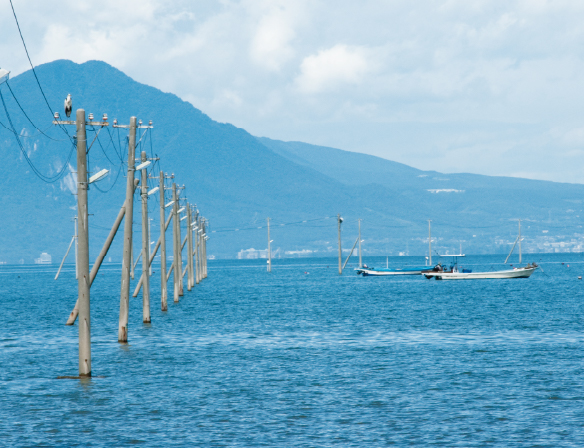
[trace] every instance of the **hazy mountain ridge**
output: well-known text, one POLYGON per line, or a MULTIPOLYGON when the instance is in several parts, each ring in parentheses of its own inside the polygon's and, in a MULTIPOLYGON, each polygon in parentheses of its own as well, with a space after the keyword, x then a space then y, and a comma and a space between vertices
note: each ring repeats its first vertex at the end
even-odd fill
MULTIPOLYGON (((175 173, 177 183, 187 185, 187 195, 211 221, 210 255, 234 256, 238 250, 250 247, 262 248, 266 246, 265 230, 218 232, 230 229, 262 226, 269 215, 274 221, 273 238, 277 247, 287 250, 306 248, 324 253, 336 244, 335 220, 323 221, 313 226, 281 226, 279 224, 342 214, 346 219, 344 226, 345 244, 355 238, 356 218, 362 218, 367 250, 382 254, 402 251, 408 240, 411 249, 423 254, 428 219, 435 220, 435 235, 446 245, 465 239, 469 251, 481 252, 497 250, 494 240, 497 235, 513 235, 517 226, 509 220, 519 217, 530 220, 540 236, 543 228, 571 233, 578 226, 583 185, 475 175, 427 172, 377 157, 297 142, 284 142, 256 137, 230 124, 218 123, 175 95, 138 83, 106 63, 95 61, 79 64, 68 61, 56 61, 37 67, 37 73, 51 105, 63 115, 62 103, 67 93, 72 93, 74 110, 80 107, 100 118, 103 112, 125 124, 133 114, 145 122, 153 120, 152 153, 161 157, 160 166, 166 171, 175 173), (462 192, 432 192, 428 190, 458 190, 462 192)), ((3 212, 0 239, 0 261, 30 261, 44 250, 52 254, 54 263, 62 256, 71 237, 75 200, 64 180, 47 185, 35 177, 21 155, 13 135, 0 127, 0 149, 5 165, 0 202, 3 212)), ((35 124, 61 142, 55 142, 38 135, 19 110, 5 86, 1 89, 18 132, 25 130, 36 137, 22 139, 34 163, 46 174, 65 163, 70 144, 59 130, 50 126, 51 117, 30 71, 11 79, 10 84, 22 106, 35 124)), ((122 167, 116 185, 105 195, 92 187, 90 197, 92 256, 100 246, 124 199, 126 171, 122 167)), ((110 135, 123 158, 127 157, 126 131, 104 130, 89 154, 90 168, 112 168, 111 176, 100 184, 101 189, 111 188, 119 168, 119 155, 112 151, 110 135)), ((150 216, 154 218, 153 235, 158 231, 157 197, 150 200, 150 216)), ((113 260, 120 259, 121 249, 118 237, 110 253, 113 260)), ((145 136, 140 148, 151 152, 149 136, 145 136)), ((0 122, 8 124, 4 112, 0 109, 0 122)), ((139 207, 133 221, 140 223, 139 207)), ((75 166, 75 154, 70 163, 75 166)))

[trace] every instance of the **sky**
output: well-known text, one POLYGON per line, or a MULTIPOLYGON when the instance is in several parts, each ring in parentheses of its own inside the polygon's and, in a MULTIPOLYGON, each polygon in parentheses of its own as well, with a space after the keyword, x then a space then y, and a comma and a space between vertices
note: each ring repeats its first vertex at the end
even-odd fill
MULTIPOLYGON (((426 170, 512 176, 578 183, 584 183, 584 2, 568 0, 443 1, 249 0, 233 1, 103 0, 99 3, 75 0, 52 2, 12 0, 34 65, 67 58, 79 63, 95 59, 109 63, 140 82, 177 94, 217 121, 231 123, 257 136, 311 143, 375 155, 426 170)), ((0 66, 17 75, 29 68, 8 0, 0 0, 0 66)))

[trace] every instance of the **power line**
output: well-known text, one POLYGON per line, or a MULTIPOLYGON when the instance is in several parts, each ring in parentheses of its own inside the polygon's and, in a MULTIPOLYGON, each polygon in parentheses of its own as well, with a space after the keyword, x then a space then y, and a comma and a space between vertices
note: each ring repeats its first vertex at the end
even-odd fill
MULTIPOLYGON (((0 120, 0 125, 8 131, 22 138, 38 138, 36 137, 40 134, 39 133, 43 133, 43 131, 41 131, 38 133, 33 135, 23 135, 21 132, 20 134, 17 132, 15 133, 8 127, 3 123, 0 120)), ((48 130, 52 125, 53 124, 49 124, 46 130, 48 130)), ((64 138, 62 141, 66 141, 64 138)))
MULTIPOLYGON (((35 79, 51 115, 53 115, 53 111, 49 103, 43 90, 30 57, 25 41, 22 34, 12 1, 13 0, 9 0, 11 5, 16 24, 28 59, 35 79)), ((66 130, 61 124, 60 127, 65 134, 71 139, 71 138, 66 130)))
MULTIPOLYGON (((238 228, 224 229, 220 229, 214 230, 210 233, 220 233, 231 232, 251 230, 257 230, 267 228, 267 226, 257 226, 253 227, 238 228)), ((301 224, 310 222, 321 221, 326 220, 332 217, 325 217, 323 218, 317 218, 308 220, 298 221, 286 223, 279 223, 278 226, 287 226, 301 224)), ((312 226, 307 226, 310 227, 312 226)))
POLYGON ((16 97, 8 82, 6 82, 6 84, 13 98, 20 109, 27 119, 36 130, 41 134, 45 136, 51 140, 58 142, 62 141, 71 140, 71 136, 68 135, 68 139, 56 139, 52 137, 47 134, 34 124, 26 112, 25 112, 20 103, 16 97))
POLYGON ((67 159, 62 168, 55 176, 50 177, 43 174, 35 167, 32 161, 29 157, 20 140, 11 119, 2 94, 1 89, 0 90, 0 98, 8 120, 12 129, 12 131, 15 135, 18 145, 22 153, 30 167, 37 176, 46 183, 51 183, 55 182, 61 178, 64 174, 68 166, 71 157, 76 146, 75 143, 73 143, 67 159))

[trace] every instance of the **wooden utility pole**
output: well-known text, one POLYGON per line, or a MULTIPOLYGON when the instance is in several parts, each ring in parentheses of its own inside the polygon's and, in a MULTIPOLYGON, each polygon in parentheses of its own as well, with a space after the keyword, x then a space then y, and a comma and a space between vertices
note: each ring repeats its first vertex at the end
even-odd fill
POLYGON ((203 254, 204 260, 203 258, 204 274, 204 278, 207 278, 207 257, 206 248, 207 244, 206 242, 209 238, 206 234, 207 220, 205 217, 203 220, 203 226, 204 230, 203 235, 203 254))
MULTIPOLYGON (((151 323, 150 308, 150 290, 149 286, 150 268, 150 259, 149 248, 150 244, 149 237, 148 204, 148 187, 147 180, 148 176, 146 168, 141 168, 141 184, 142 228, 142 281, 143 309, 143 323, 151 323)), ((147 155, 145 151, 141 151, 141 162, 143 163, 147 161, 147 155)))
POLYGON ((129 129, 128 162, 126 196, 124 224, 124 243, 123 248, 122 271, 120 302, 120 310, 118 332, 118 342, 125 343, 128 341, 128 320, 130 288, 130 279, 132 267, 133 237, 133 207, 134 185, 135 163, 136 129, 141 128, 152 128, 151 120, 148 126, 143 126, 141 120, 139 124, 136 117, 130 117, 130 125, 118 125, 115 119, 113 127, 129 129))
POLYGON ((195 254, 195 244, 193 232, 193 226, 195 226, 194 213, 195 215, 195 206, 191 206, 191 213, 189 230, 188 230, 191 236, 191 242, 190 240, 191 250, 191 284, 193 288, 196 284, 195 279, 195 258, 194 260, 195 254))
POLYGON ((125 343, 128 341, 128 325, 129 307, 130 285, 130 279, 132 260, 133 214, 134 180, 135 164, 135 152, 137 121, 137 117, 131 117, 129 128, 129 135, 127 181, 124 226, 124 237, 121 286, 119 322, 118 331, 118 342, 125 343))
POLYGON ((159 186, 160 196, 160 237, 161 259, 161 311, 167 311, 167 299, 168 295, 167 290, 166 257, 166 243, 165 234, 166 228, 165 224, 166 220, 165 213, 165 180, 163 171, 160 171, 160 182, 159 186))
MULTIPOLYGON (((177 213, 177 241, 179 253, 178 264, 179 272, 178 270, 179 278, 179 295, 182 296, 184 295, 183 270, 182 255, 182 250, 184 246, 182 242, 181 231, 181 222, 180 213, 184 210, 181 210, 185 207, 180 207, 180 202, 177 206, 179 209, 177 213)), ((176 188, 184 190, 184 183, 183 186, 176 188)))
POLYGON ((192 249, 192 242, 191 219, 191 207, 188 201, 186 206, 187 218, 187 252, 187 288, 189 292, 192 288, 193 284, 192 283, 192 254, 193 256, 192 249))
POLYGON ((85 113, 84 109, 78 109, 76 113, 77 145, 77 160, 78 236, 78 270, 79 330, 79 376, 91 376, 90 296, 88 222, 88 188, 86 142, 86 128, 85 113))
POLYGON ((337 217, 338 225, 338 263, 339 275, 342 275, 342 257, 341 236, 341 223, 343 222, 343 218, 338 213, 337 217))
POLYGON ((178 263, 180 256, 180 235, 178 234, 179 230, 178 205, 178 200, 176 187, 176 183, 173 182, 172 186, 173 212, 173 262, 174 272, 173 276, 174 290, 174 302, 179 303, 179 293, 180 285, 179 281, 181 274, 178 263))
POLYGON ((271 272, 271 249, 270 230, 270 219, 268 216, 267 221, 267 227, 268 247, 268 262, 267 271, 270 272, 271 272))
POLYGON ((86 125, 107 126, 107 117, 105 113, 101 122, 93 122, 93 115, 89 114, 89 122, 86 122, 85 109, 77 109, 75 121, 59 121, 59 113, 55 113, 53 124, 62 125, 76 125, 77 159, 77 197, 78 201, 77 210, 77 242, 78 250, 76 254, 78 285, 79 343, 78 364, 80 377, 86 377, 91 376, 91 330, 90 307, 90 290, 91 282, 89 268, 88 197, 88 191, 89 181, 87 173, 87 146, 86 125))
POLYGON ((195 264, 196 284, 200 284, 199 283, 201 279, 200 270, 200 235, 201 231, 200 228, 200 223, 199 214, 197 211, 195 220, 196 224, 194 229, 195 233, 195 264))

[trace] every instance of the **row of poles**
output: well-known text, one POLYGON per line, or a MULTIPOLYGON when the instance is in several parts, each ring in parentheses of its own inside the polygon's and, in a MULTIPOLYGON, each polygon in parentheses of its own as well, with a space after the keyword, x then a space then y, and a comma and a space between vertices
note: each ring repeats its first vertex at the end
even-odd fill
POLYGON ((140 190, 142 213, 142 275, 132 296, 136 298, 142 288, 143 306, 143 323, 150 323, 150 286, 151 266, 159 248, 161 253, 161 311, 168 311, 168 282, 173 271, 173 301, 179 303, 179 297, 183 295, 183 278, 187 277, 187 291, 207 277, 206 233, 207 220, 199 215, 197 208, 179 195, 184 186, 178 187, 174 181, 170 187, 165 187, 165 179, 175 179, 161 171, 159 177, 159 186, 148 191, 148 174, 146 168, 151 162, 145 152, 141 152, 139 165, 135 166, 136 133, 139 128, 152 128, 152 122, 145 126, 132 116, 129 125, 119 125, 115 119, 113 127, 129 129, 128 162, 126 199, 90 272, 89 265, 88 194, 89 184, 99 179, 101 172, 88 178, 87 167, 87 148, 86 125, 104 127, 109 125, 105 113, 101 121, 94 121, 91 113, 87 122, 84 109, 77 109, 75 121, 61 121, 57 112, 53 125, 76 125, 77 153, 77 190, 78 210, 76 231, 77 247, 76 259, 78 284, 78 298, 66 324, 73 325, 79 318, 79 377, 91 377, 91 343, 90 288, 121 224, 124 219, 124 235, 118 337, 118 342, 127 344, 133 238, 133 207, 135 190, 140 190), (158 190, 160 195, 160 236, 154 250, 150 253, 148 206, 147 199, 158 190), (167 273, 167 255, 166 232, 172 220, 172 243, 173 261, 167 273), (186 219, 186 237, 181 241, 181 222, 186 219), (187 263, 183 270, 182 254, 186 245, 187 263), (166 190, 172 190, 172 200, 166 204, 166 190), (172 206, 171 212, 167 219, 165 210, 172 206), (140 171, 140 179, 135 178, 135 171, 140 171))

